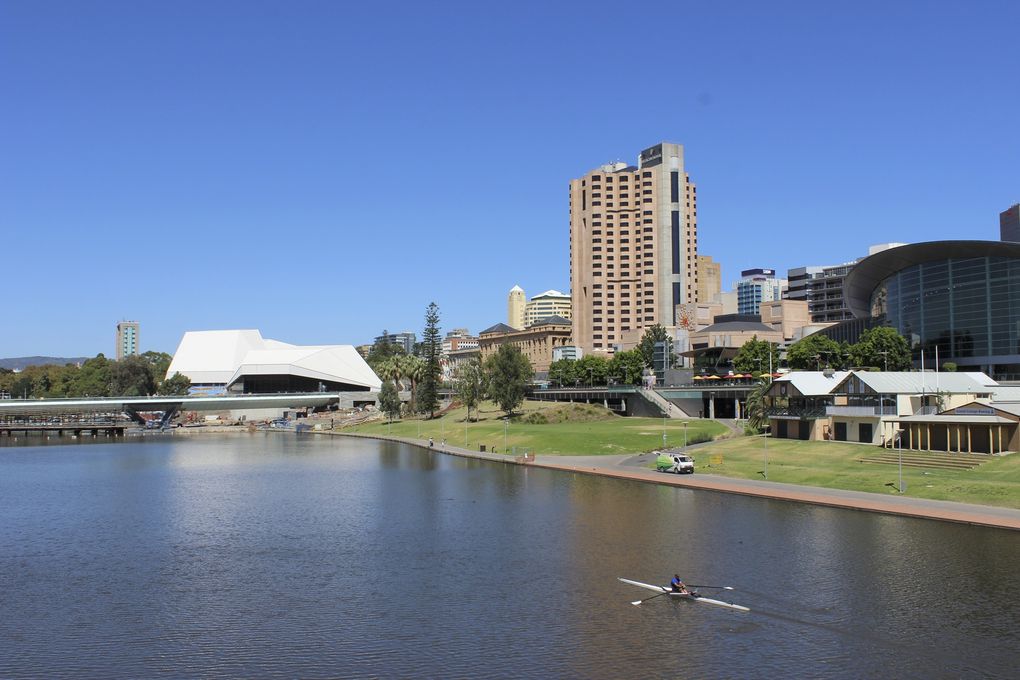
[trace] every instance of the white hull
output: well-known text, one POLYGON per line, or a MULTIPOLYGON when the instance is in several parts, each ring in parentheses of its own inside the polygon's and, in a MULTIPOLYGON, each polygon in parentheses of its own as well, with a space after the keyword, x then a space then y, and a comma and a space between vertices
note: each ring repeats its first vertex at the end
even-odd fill
POLYGON ((617 579, 622 582, 656 592, 667 594, 672 597, 681 599, 685 599, 701 603, 709 604, 744 612, 749 612, 750 608, 709 598, 676 592, 674 592, 668 587, 643 583, 623 578, 617 579))

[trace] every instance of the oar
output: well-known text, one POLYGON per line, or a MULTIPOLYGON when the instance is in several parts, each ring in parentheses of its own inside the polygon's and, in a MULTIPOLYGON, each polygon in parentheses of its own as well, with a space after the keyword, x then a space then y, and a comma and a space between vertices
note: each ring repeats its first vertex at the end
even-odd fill
POLYGON ((734 590, 735 588, 731 586, 702 585, 692 584, 688 584, 688 587, 699 588, 719 589, 734 590))
POLYGON ((659 594, 640 600, 636 601, 632 601, 631 604, 636 606, 641 604, 644 602, 651 600, 669 593, 671 591, 665 591, 659 594))

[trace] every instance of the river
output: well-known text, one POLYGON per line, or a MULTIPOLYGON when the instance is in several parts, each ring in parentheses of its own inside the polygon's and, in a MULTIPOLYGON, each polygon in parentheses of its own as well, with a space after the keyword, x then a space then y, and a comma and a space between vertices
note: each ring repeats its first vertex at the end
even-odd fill
POLYGON ((127 441, 0 448, 0 678, 24 677, 416 677, 459 678, 804 677, 863 678, 1014 677, 1020 661, 1020 533, 767 500, 456 458, 396 443, 309 435, 260 433, 135 439, 127 441), (664 584, 676 570, 690 583, 735 586, 734 591, 704 590, 703 594, 749 606, 749 614, 664 597, 631 606, 648 592, 617 582, 617 576, 664 584))

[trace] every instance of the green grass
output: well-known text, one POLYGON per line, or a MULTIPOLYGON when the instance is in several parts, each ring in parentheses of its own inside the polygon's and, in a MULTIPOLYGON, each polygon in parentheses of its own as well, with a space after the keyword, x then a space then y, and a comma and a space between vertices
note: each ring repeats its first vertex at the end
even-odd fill
MULTIPOLYGON (((881 451, 876 447, 856 444, 769 439, 768 444, 768 480, 778 482, 897 495, 898 466, 861 463, 857 459, 881 451)), ((970 470, 923 469, 903 467, 903 477, 907 490, 904 496, 1020 508, 1020 454, 992 458, 978 467, 970 470)), ((718 441, 694 451, 697 471, 742 479, 762 479, 765 448, 761 437, 743 437, 718 441)))
MULTIPOLYGON (((380 422, 348 428, 349 432, 425 438, 431 437, 438 443, 444 436, 449 444, 477 451, 482 443, 490 451, 494 446, 498 453, 512 452, 514 447, 527 449, 537 454, 580 455, 601 455, 644 452, 662 448, 663 419, 622 417, 606 412, 602 420, 594 420, 590 409, 585 409, 572 420, 564 417, 562 403, 527 401, 523 406, 520 413, 509 421, 505 448, 503 414, 493 403, 483 403, 477 415, 471 412, 476 421, 466 422, 464 408, 454 409, 440 418, 429 420, 407 419, 390 423, 380 422), (525 422, 532 413, 550 410, 549 419, 560 421, 547 424, 532 424, 525 422)), ((688 442, 715 437, 727 432, 726 427, 713 421, 690 420, 687 429, 688 442)), ((682 446, 684 442, 684 420, 668 419, 665 426, 668 446, 682 446)))

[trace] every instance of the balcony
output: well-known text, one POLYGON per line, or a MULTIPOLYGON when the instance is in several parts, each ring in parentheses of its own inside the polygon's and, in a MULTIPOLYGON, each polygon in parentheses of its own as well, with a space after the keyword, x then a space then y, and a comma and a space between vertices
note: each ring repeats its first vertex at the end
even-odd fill
POLYGON ((826 406, 826 416, 864 417, 893 416, 897 416, 896 407, 892 405, 886 406, 826 406))
POLYGON ((819 406, 788 406, 786 407, 771 407, 766 410, 767 416, 771 418, 794 419, 814 419, 826 417, 826 412, 825 407, 819 406))

